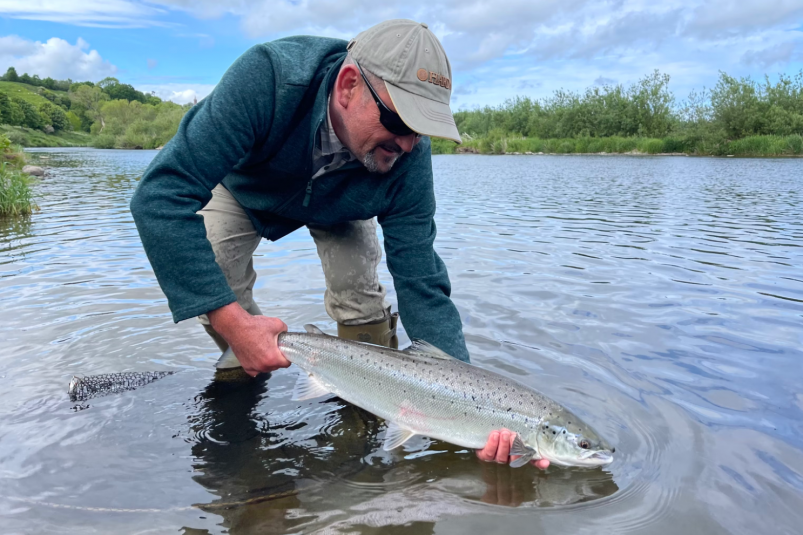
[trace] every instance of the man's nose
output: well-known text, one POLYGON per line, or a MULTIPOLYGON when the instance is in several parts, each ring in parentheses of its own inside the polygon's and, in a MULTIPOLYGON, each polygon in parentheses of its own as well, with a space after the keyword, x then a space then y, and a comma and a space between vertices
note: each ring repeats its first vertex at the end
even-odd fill
POLYGON ((412 151, 416 144, 417 134, 414 133, 406 136, 396 136, 394 140, 399 147, 405 152, 408 153, 412 151))

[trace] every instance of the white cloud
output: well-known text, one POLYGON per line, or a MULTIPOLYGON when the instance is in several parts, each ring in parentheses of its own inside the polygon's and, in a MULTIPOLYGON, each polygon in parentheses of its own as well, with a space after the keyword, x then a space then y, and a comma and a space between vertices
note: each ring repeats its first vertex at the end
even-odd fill
POLYGON ((754 65, 765 68, 778 64, 784 64, 790 61, 795 53, 797 46, 795 42, 780 43, 760 50, 750 50, 744 53, 741 58, 742 63, 749 65, 754 65))
POLYGON ((72 79, 76 81, 92 80, 96 81, 116 73, 117 67, 102 58, 96 50, 89 50, 89 44, 79 37, 75 45, 54 36, 45 42, 33 41, 12 35, 0 38, 0 65, 14 66, 19 74, 27 73, 31 75, 38 75, 42 78, 49 77, 56 79, 72 79))
POLYGON ((568 57, 592 58, 655 49, 670 40, 674 46, 679 42, 715 43, 740 35, 756 35, 776 30, 794 31, 799 35, 803 5, 802 0, 665 0, 659 3, 642 0, 508 0, 501 2, 482 0, 412 0, 402 3, 383 3, 370 0, 130 0, 0 0, 0 14, 13 18, 24 18, 86 25, 133 26, 176 25, 170 19, 173 12, 180 11, 204 20, 228 15, 237 18, 246 34, 253 38, 268 39, 291 34, 313 34, 347 38, 382 20, 390 18, 410 18, 427 22, 438 34, 456 65, 469 68, 512 54, 527 52, 541 59, 568 57))
POLYGON ((154 26, 170 26, 174 24, 159 19, 167 14, 167 10, 145 3, 126 0, 82 0, 78 2, 71 0, 0 0, 0 14, 13 18, 56 22, 95 27, 126 27, 130 28, 154 26))
POLYGON ((791 28, 800 27, 803 14, 803 2, 795 0, 714 0, 701 3, 689 13, 688 32, 699 37, 712 38, 754 33, 762 30, 779 26, 791 28))
POLYGON ((215 84, 196 84, 174 83, 169 83, 165 84, 136 84, 136 88, 146 93, 153 93, 163 100, 168 100, 180 104, 192 103, 195 99, 200 100, 208 95, 214 88, 215 84))
MULTIPOLYGON (((495 104, 520 92, 542 97, 561 87, 576 90, 590 86, 600 77, 631 83, 656 68, 673 76, 672 88, 681 99, 691 88, 714 83, 720 69, 735 75, 762 74, 749 69, 792 68, 803 47, 803 0, 565 0, 508 0, 494 3, 487 0, 411 0, 401 3, 383 3, 372 0, 107 0, 0 0, 0 15, 87 25, 131 26, 184 26, 178 34, 202 39, 202 47, 214 46, 216 35, 199 34, 175 21, 175 14, 202 19, 225 17, 237 20, 245 36, 262 41, 300 33, 349 39, 368 26, 389 18, 408 18, 426 22, 441 40, 452 62, 456 93, 462 104, 495 104), (461 85, 471 80, 471 89, 461 93, 461 85)), ((165 98, 187 101, 190 89, 203 96, 200 87, 159 86, 165 98)))

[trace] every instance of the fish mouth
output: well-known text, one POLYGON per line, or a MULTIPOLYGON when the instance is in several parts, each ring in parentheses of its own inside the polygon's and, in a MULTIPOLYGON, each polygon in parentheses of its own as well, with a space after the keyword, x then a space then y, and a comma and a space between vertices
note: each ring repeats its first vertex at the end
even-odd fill
POLYGON ((589 456, 586 460, 592 461, 592 464, 599 465, 604 465, 609 464, 613 461, 613 457, 612 452, 606 451, 598 451, 589 456))

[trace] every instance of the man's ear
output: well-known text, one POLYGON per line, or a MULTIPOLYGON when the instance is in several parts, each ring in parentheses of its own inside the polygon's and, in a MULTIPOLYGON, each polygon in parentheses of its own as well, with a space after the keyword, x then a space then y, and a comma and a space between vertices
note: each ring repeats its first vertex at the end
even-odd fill
POLYGON ((335 93, 338 104, 343 108, 348 108, 350 103, 354 102, 355 98, 359 96, 359 84, 360 74, 355 65, 351 64, 343 66, 338 74, 335 84, 335 93))

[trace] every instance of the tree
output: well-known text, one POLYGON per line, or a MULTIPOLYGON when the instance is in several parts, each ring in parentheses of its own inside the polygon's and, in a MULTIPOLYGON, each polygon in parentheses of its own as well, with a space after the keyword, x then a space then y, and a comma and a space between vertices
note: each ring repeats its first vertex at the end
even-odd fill
MULTIPOLYGON (((18 104, 19 100, 11 98, 13 99, 6 99, 9 101, 3 106, 3 118, 2 122, 14 126, 23 125, 24 119, 24 113, 18 104)), ((0 95, 5 95, 4 93, 0 93, 0 95)))
POLYGON ((12 124, 12 116, 11 101, 6 93, 0 92, 0 124, 12 124))
POLYGON ((47 120, 49 119, 49 124, 57 131, 68 130, 72 127, 64 111, 59 107, 54 105, 49 102, 47 102, 40 104, 39 111, 43 118, 47 120))
POLYGON ((102 92, 100 88, 87 85, 81 85, 73 84, 78 87, 70 93, 70 97, 72 104, 71 109, 81 120, 82 130, 89 131, 92 124, 97 121, 101 123, 101 130, 104 125, 101 110, 102 104, 110 99, 108 95, 102 92))
POLYGON ((108 87, 120 84, 119 79, 112 77, 106 77, 97 83, 96 86, 104 90, 108 87))
POLYGON ((19 124, 26 127, 36 129, 41 129, 46 124, 42 116, 39 112, 36 107, 28 102, 21 99, 14 98, 12 99, 21 111, 22 119, 19 124))
POLYGON ((9 67, 5 74, 2 78, 4 81, 13 82, 17 82, 19 81, 19 77, 16 71, 16 69, 12 66, 13 67, 9 67))

